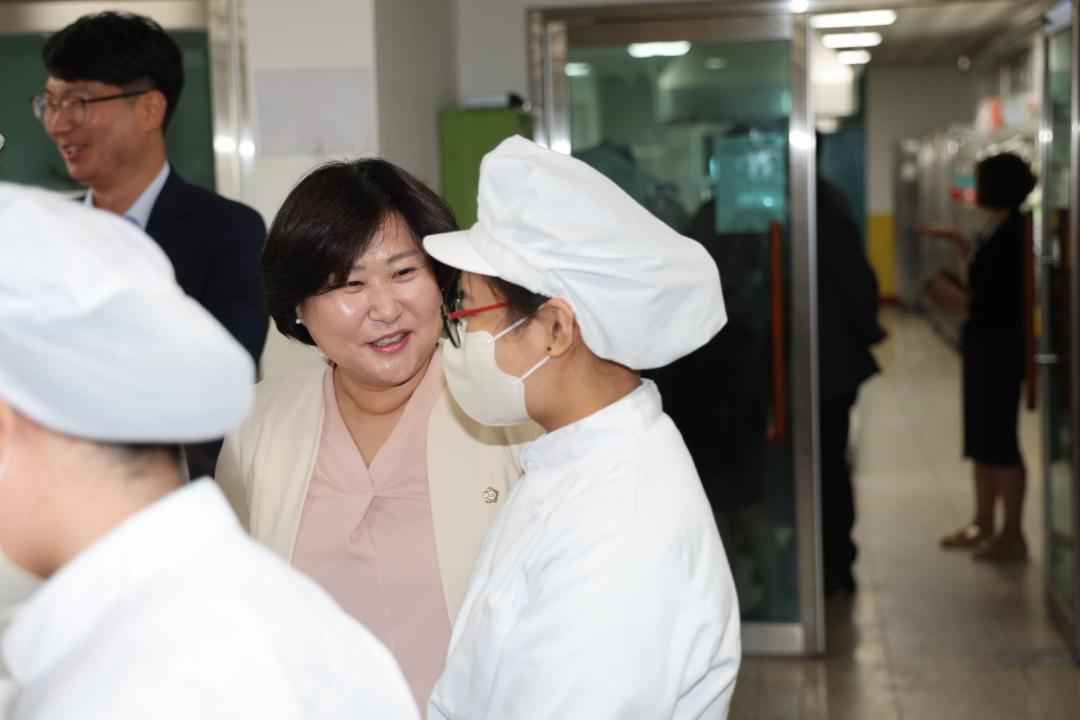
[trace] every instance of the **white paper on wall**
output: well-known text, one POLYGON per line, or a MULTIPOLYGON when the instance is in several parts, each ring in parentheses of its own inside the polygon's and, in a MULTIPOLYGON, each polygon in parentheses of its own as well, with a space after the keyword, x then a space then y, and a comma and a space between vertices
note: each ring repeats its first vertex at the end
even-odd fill
POLYGON ((263 155, 351 156, 376 151, 376 121, 374 75, 371 67, 339 67, 335 68, 308 68, 259 70, 255 73, 256 141, 258 152, 263 155))

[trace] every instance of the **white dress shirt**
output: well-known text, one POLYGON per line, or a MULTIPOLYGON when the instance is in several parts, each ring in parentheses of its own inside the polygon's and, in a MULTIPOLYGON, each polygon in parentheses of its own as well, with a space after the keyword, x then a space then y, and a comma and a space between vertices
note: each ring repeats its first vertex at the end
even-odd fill
POLYGON ((315 585, 247 537, 215 484, 206 478, 179 489, 127 520, 60 569, 27 603, 3 636, 3 653, 18 690, 8 707, 11 720, 240 720, 334 720, 357 718, 417 720, 417 712, 407 685, 388 651, 315 585))
MULTIPOLYGON (((170 172, 170 165, 167 161, 159 172, 131 206, 121 215, 132 222, 145 232, 154 206, 166 182, 170 172)), ((86 206, 95 207, 93 199, 93 191, 89 190, 83 199, 86 206)))
POLYGON ((489 530, 453 631, 447 665, 429 703, 429 719, 480 720, 726 718, 740 660, 739 618, 735 590, 715 521, 689 453, 672 421, 662 413, 659 393, 652 381, 644 381, 634 392, 593 415, 540 438, 522 455, 526 473, 489 530))

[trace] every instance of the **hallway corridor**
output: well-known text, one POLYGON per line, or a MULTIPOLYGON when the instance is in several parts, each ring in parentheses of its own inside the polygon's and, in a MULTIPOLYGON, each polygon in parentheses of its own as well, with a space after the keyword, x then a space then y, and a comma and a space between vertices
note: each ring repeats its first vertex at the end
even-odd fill
POLYGON ((882 315, 890 336, 875 352, 884 372, 862 386, 854 428, 858 559, 855 570, 860 589, 854 598, 830 598, 826 609, 829 652, 821 659, 809 661, 746 658, 730 715, 733 720, 810 719, 849 720, 1058 720, 1080 717, 1080 670, 1073 666, 1044 609, 1042 582, 1042 478, 1037 414, 1022 412, 1021 439, 1030 478, 1025 513, 1025 530, 1032 556, 1028 564, 994 565, 973 562, 968 552, 939 550, 938 537, 970 520, 973 503, 969 464, 960 458, 961 438, 959 356, 918 316, 890 310, 882 315))

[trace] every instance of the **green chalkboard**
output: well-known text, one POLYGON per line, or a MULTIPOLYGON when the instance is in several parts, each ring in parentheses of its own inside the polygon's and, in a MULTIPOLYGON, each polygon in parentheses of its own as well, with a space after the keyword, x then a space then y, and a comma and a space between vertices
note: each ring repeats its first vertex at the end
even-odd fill
MULTIPOLYGON (((29 98, 42 91, 47 75, 41 60, 41 52, 48 36, 37 34, 0 34, 0 133, 5 136, 4 164, 0 169, 0 180, 30 184, 63 191, 76 190, 80 187, 69 179, 57 150, 31 111, 29 98)), ((170 162, 179 174, 189 181, 212 190, 215 188, 208 41, 206 32, 170 32, 182 51, 185 71, 185 87, 166 136, 170 162)))

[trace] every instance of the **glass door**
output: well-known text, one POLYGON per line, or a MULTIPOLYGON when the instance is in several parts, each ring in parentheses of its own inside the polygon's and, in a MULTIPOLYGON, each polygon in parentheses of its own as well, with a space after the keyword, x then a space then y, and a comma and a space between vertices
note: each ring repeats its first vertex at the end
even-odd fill
POLYGON ((629 8, 619 8, 617 17, 583 16, 581 12, 547 12, 534 23, 534 68, 541 67, 533 95, 545 97, 540 140, 595 167, 675 230, 703 244, 719 267, 729 322, 707 346, 670 366, 648 373, 660 386, 665 409, 684 435, 712 504, 735 579, 744 623, 744 649, 758 653, 807 654, 823 649, 817 532, 811 330, 810 225, 813 136, 807 119, 805 22, 802 16, 659 18, 645 10, 640 21, 629 8))
POLYGON ((1042 281, 1041 346, 1036 359, 1040 365, 1043 394, 1042 412, 1045 479, 1045 524, 1046 592, 1049 609, 1075 659, 1079 652, 1077 621, 1077 486, 1072 423, 1074 362, 1073 309, 1075 251, 1072 210, 1074 196, 1071 123, 1073 115, 1073 65, 1074 45, 1071 27, 1052 31, 1046 42, 1046 61, 1042 159, 1043 174, 1043 246, 1040 253, 1042 281))

